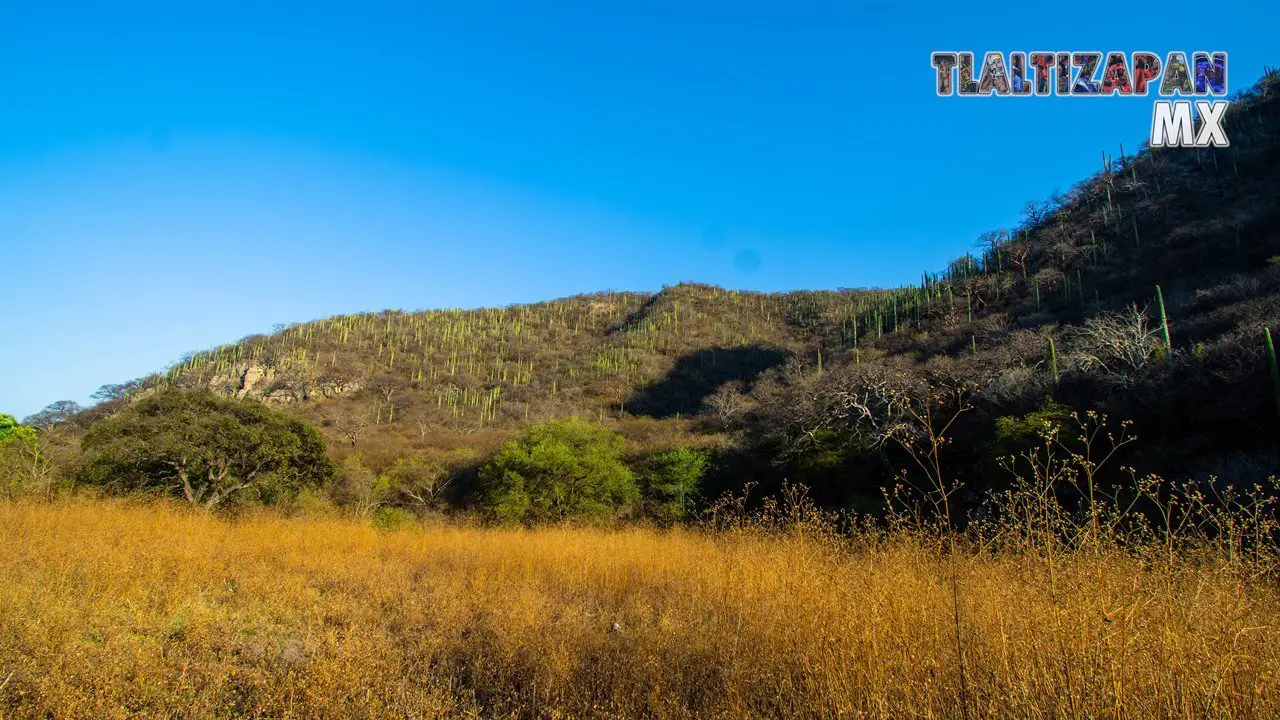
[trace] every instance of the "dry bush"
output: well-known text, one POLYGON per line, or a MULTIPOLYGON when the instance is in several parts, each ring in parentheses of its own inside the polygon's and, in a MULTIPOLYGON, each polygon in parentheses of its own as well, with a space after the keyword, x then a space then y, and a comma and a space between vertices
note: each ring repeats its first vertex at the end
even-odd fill
POLYGON ((1135 304, 1118 313, 1105 313, 1089 317, 1073 334, 1074 359, 1083 371, 1096 373, 1109 384, 1118 387, 1127 387, 1163 349, 1157 326, 1151 321, 1145 308, 1140 308, 1135 304))
POLYGON ((1039 290, 1043 303, 1047 303, 1061 293, 1062 286, 1066 281, 1066 275, 1060 270, 1054 267, 1044 267, 1034 274, 1034 278, 1038 284, 1039 290))
POLYGON ((702 414, 709 416, 710 422, 720 427, 732 427, 754 408, 755 402, 748 393, 744 382, 735 381, 722 384, 718 389, 703 400, 702 414))
POLYGON ((1021 365, 1017 365, 1002 371, 982 386, 981 395, 984 400, 999 408, 1018 408, 1030 406, 1050 394, 1052 387, 1052 375, 1037 368, 1021 365))
POLYGON ((993 352, 993 359, 997 367, 1009 368, 1021 366, 1029 366, 1033 367, 1043 364, 1048 356, 1048 350, 1050 334, 1046 331, 1022 329, 1012 331, 993 352))

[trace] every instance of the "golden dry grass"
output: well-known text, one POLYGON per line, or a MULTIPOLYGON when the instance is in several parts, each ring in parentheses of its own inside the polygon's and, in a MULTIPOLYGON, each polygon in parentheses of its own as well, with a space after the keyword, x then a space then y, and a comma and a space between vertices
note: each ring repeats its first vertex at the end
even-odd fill
POLYGON ((1185 563, 1173 573, 1115 553, 1058 558, 1051 587, 1044 560, 1024 553, 958 559, 959 643, 946 555, 906 538, 849 546, 812 538, 626 529, 491 529, 448 525, 388 533, 346 521, 254 516, 228 522, 171 507, 73 499, 56 504, 0 504, 0 682, 0 714, 16 717, 675 717, 1276 717, 1280 710, 1280 591, 1222 565, 1185 563))

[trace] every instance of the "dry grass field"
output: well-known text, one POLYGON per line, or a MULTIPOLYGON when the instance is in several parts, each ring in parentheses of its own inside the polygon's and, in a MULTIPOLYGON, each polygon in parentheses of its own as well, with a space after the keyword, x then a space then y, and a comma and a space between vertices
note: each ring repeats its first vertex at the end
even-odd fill
POLYGON ((532 530, 440 525, 388 533, 350 521, 254 515, 228 521, 161 505, 85 499, 0 505, 0 713, 14 718, 214 717, 490 717, 1273 718, 1280 714, 1280 588, 1225 561, 1181 559, 1170 566, 1113 551, 1047 556, 1026 552, 986 553, 969 550, 954 556, 907 537, 883 536, 841 542, 815 534, 551 528, 532 530))

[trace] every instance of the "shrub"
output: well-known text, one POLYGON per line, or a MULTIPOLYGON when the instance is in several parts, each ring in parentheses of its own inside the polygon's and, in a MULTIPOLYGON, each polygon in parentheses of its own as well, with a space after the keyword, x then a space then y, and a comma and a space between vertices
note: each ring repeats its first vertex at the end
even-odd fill
POLYGON ((409 526, 413 523, 414 517, 410 512, 400 508, 387 506, 379 508, 373 515, 372 524, 376 527, 385 530, 398 530, 409 526))
POLYGON ((1037 444, 1047 428, 1062 428, 1071 418, 1070 408, 1046 398, 1040 408, 1035 411, 1019 417, 1009 416, 997 418, 989 455, 993 463, 997 463, 1000 459, 1013 456, 1037 444))
POLYGON ((1051 393, 1051 379, 1048 374, 1039 372, 1033 367, 1019 365, 1005 369, 986 383, 982 389, 982 397, 998 408, 1023 408, 1030 407, 1039 399, 1051 393))
POLYGON ((625 509, 638 499, 639 493, 632 472, 621 460, 626 444, 621 436, 601 426, 578 420, 533 425, 523 431, 517 439, 502 446, 480 472, 484 501, 489 511, 501 521, 542 521, 578 517, 605 518, 625 509))
POLYGON ((340 512, 330 497, 321 489, 308 487, 301 490, 283 505, 283 510, 288 517, 311 519, 336 517, 340 512))
POLYGON ((1146 311, 1136 305, 1131 305, 1121 313, 1105 313, 1089 318, 1074 335, 1078 363, 1084 370, 1097 372, 1107 383, 1120 387, 1127 387, 1161 351, 1168 351, 1163 347, 1158 329, 1152 327, 1146 311))

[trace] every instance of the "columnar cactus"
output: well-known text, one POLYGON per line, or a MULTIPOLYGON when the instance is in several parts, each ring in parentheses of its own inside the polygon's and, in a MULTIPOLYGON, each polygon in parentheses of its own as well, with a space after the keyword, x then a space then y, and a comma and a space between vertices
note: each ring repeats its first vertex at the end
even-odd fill
POLYGON ((1273 393, 1278 416, 1280 416, 1280 367, 1277 363, 1277 358, 1275 346, 1269 328, 1264 328, 1265 340, 1273 388, 1273 393))
POLYGON ((1049 342, 1050 363, 1053 380, 1055 385, 1057 385, 1060 377, 1059 374, 1056 350, 1054 340, 1050 337, 1049 342))
POLYGON ((1172 351, 1171 339, 1165 305, 1161 289, 1157 284, 1156 289, 1157 302, 1159 309, 1165 349, 1170 352, 1172 351))

